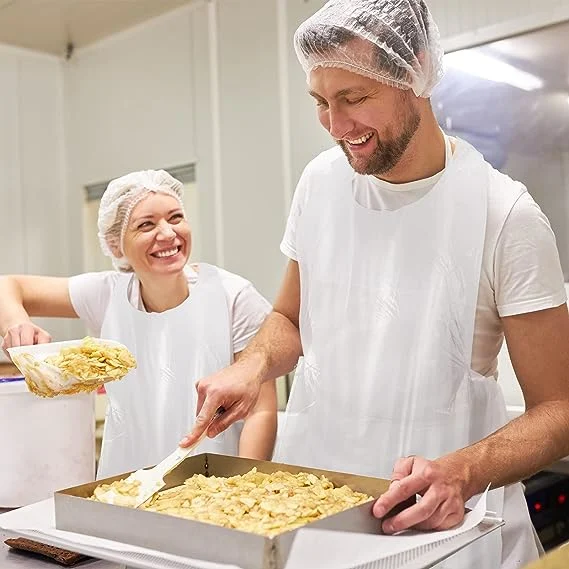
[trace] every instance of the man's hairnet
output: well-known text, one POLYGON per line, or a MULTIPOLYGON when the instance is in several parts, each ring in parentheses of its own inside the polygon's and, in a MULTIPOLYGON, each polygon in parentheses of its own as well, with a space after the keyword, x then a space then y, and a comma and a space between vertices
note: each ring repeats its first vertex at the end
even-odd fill
POLYGON ((167 194, 177 199, 183 210, 183 184, 174 178, 164 170, 148 170, 131 173, 111 181, 108 185, 101 199, 98 216, 98 235, 102 252, 111 258, 115 268, 124 272, 133 271, 123 252, 123 238, 130 216, 136 205, 150 193, 158 192, 167 194))
POLYGON ((443 53, 438 29, 424 1, 420 0, 331 0, 297 29, 294 40, 296 53, 308 77, 312 70, 318 67, 336 67, 345 69, 400 89, 412 89, 416 95, 427 98, 443 75, 442 61, 443 53))

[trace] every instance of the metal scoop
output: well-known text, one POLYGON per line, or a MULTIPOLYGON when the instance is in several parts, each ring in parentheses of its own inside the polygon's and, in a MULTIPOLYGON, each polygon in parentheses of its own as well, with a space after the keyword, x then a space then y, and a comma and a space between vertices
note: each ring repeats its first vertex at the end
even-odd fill
POLYGON ((98 501, 111 504, 138 508, 146 502, 156 493, 165 486, 164 477, 182 463, 205 438, 209 427, 225 411, 221 407, 214 416, 209 425, 195 443, 186 448, 179 447, 157 465, 149 469, 141 469, 131 474, 127 478, 120 482, 121 492, 112 487, 104 490, 100 487, 95 489, 94 496, 98 501))

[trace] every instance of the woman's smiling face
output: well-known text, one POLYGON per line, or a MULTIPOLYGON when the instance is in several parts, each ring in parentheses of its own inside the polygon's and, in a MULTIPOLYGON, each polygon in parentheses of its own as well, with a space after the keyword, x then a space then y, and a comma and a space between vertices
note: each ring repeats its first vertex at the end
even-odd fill
POLYGON ((123 238, 123 253, 137 274, 147 274, 164 275, 177 273, 183 269, 187 262, 191 251, 191 232, 182 207, 179 201, 171 195, 159 192, 151 192, 135 206, 131 214, 123 238))

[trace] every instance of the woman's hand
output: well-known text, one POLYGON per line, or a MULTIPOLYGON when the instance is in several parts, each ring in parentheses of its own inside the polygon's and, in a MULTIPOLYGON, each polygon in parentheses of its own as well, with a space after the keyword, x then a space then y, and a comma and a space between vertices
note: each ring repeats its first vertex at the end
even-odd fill
POLYGON ((50 334, 30 321, 28 321, 8 327, 2 342, 2 348, 7 355, 8 355, 7 349, 13 347, 49 343, 52 339, 50 334))

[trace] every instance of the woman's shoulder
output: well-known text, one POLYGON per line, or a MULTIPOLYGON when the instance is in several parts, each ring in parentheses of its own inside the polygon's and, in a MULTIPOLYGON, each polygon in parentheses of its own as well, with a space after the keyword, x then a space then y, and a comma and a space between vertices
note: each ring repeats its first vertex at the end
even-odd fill
POLYGON ((102 271, 100 272, 90 272, 77 275, 70 278, 68 282, 70 298, 75 311, 80 318, 86 322, 90 331, 96 335, 99 335, 105 313, 107 309, 113 290, 122 279, 128 279, 132 278, 132 273, 121 273, 117 271, 102 271))
POLYGON ((232 286, 239 286, 243 287, 252 283, 242 276, 212 264, 208 263, 193 263, 186 266, 186 273, 189 281, 196 280, 198 279, 200 272, 206 269, 217 272, 224 284, 229 284, 232 286))
POLYGON ((83 273, 70 277, 70 281, 73 281, 74 284, 96 288, 106 288, 111 289, 115 287, 118 282, 122 279, 128 280, 128 279, 132 278, 132 273, 123 273, 113 270, 109 270, 107 271, 100 271, 83 273))
POLYGON ((225 289, 230 297, 236 297, 243 289, 253 286, 251 282, 245 278, 215 265, 203 263, 194 263, 186 266, 186 274, 190 283, 194 283, 198 280, 200 271, 204 271, 204 267, 217 272, 225 289))

